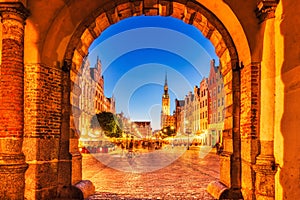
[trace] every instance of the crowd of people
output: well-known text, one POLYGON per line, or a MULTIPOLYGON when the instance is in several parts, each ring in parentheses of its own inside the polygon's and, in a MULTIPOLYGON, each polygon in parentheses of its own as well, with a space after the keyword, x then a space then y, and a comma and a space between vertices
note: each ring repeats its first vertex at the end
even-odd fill
MULTIPOLYGON (((174 142, 159 140, 144 140, 136 139, 135 140, 133 136, 130 137, 125 139, 107 143, 107 141, 104 145, 103 141, 100 146, 100 143, 90 144, 90 143, 80 148, 81 153, 107 153, 118 149, 121 150, 121 154, 123 155, 126 153, 131 153, 135 150, 156 150, 161 149, 164 145, 168 145, 168 144, 172 146, 172 148, 176 146, 200 146, 203 144, 193 141, 188 145, 184 143, 174 142)), ((219 156, 223 151, 223 145, 219 142, 217 142, 214 147, 216 148, 216 152, 219 156)))

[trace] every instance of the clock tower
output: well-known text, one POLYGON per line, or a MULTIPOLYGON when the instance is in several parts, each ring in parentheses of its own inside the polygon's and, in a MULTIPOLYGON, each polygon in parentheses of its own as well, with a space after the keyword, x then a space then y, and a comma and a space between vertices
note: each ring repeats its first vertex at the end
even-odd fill
POLYGON ((161 120, 161 126, 162 128, 166 126, 166 120, 169 115, 170 115, 170 100, 168 90, 167 78, 167 74, 166 73, 165 77, 164 92, 162 98, 162 103, 161 120))

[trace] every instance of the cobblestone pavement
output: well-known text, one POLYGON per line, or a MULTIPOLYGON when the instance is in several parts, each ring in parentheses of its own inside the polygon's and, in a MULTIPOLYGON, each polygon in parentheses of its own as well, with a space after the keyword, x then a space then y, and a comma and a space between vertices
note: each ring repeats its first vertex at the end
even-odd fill
MULTIPOLYGON (((180 152, 180 156, 168 165, 156 170, 144 173, 135 169, 148 168, 150 163, 144 163, 137 158, 135 160, 125 157, 121 157, 118 152, 115 156, 102 153, 103 158, 99 163, 99 155, 83 154, 83 180, 87 179, 92 181, 96 188, 96 194, 90 197, 89 200, 130 199, 140 200, 145 199, 206 199, 215 199, 206 192, 207 186, 210 182, 219 179, 219 158, 215 153, 211 152, 207 154, 195 149, 182 152, 178 147, 171 150, 163 150, 152 159, 151 165, 157 165, 157 162, 162 163, 168 163, 174 152, 180 152), (108 166, 132 166, 136 164, 132 171, 122 171, 108 166)), ((139 155, 142 157, 151 154, 143 152, 139 155)))

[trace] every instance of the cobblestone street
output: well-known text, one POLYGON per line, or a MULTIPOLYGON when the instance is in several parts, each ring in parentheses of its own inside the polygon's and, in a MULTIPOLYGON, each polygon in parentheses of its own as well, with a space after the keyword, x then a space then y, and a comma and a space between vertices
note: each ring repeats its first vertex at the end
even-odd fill
POLYGON ((219 179, 219 157, 213 152, 205 152, 204 150, 194 149, 186 151, 181 147, 177 147, 173 149, 168 149, 158 150, 154 152, 140 152, 139 157, 131 158, 122 155, 117 151, 109 153, 91 154, 83 154, 83 180, 87 179, 92 181, 96 188, 96 194, 90 197, 89 200, 104 199, 215 199, 206 192, 207 186, 210 182, 219 179))

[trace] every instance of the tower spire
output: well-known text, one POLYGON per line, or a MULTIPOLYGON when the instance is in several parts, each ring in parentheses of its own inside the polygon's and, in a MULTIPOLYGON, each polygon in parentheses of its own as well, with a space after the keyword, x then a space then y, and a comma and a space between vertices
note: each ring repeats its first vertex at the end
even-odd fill
POLYGON ((169 96, 168 93, 168 88, 167 77, 167 73, 166 71, 165 78, 164 91, 164 96, 168 97, 169 96))
POLYGON ((165 72, 165 86, 169 85, 167 83, 167 72, 165 72))

